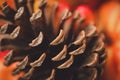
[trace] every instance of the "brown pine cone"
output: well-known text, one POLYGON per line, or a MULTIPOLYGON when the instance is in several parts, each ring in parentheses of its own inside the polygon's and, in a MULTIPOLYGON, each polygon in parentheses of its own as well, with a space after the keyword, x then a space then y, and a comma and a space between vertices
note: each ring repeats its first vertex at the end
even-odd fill
POLYGON ((32 7, 33 3, 30 4, 32 5, 27 6, 27 1, 25 0, 18 0, 16 3, 16 7, 17 11, 12 10, 7 4, 8 3, 3 3, 4 6, 2 10, 5 15, 6 16, 2 16, 2 20, 3 19, 10 22, 0 27, 0 37, 1 35, 0 41, 1 45, 0 46, 1 50, 11 50, 5 58, 5 60, 4 64, 7 66, 17 61, 20 61, 20 64, 18 64, 16 69, 14 70, 12 74, 15 75, 20 73, 21 72, 25 72, 24 76, 20 77, 19 80, 96 80, 100 79, 103 69, 105 62, 106 55, 104 45, 103 38, 97 33, 96 28, 93 24, 84 24, 85 20, 77 11, 71 12, 67 9, 64 9, 60 14, 59 12, 59 16, 55 17, 57 9, 59 8, 59 3, 55 2, 52 3, 54 4, 50 4, 45 0, 41 0, 40 7, 39 5, 39 9, 37 12, 33 13, 33 9, 32 7), (57 23, 55 22, 58 21, 57 23))

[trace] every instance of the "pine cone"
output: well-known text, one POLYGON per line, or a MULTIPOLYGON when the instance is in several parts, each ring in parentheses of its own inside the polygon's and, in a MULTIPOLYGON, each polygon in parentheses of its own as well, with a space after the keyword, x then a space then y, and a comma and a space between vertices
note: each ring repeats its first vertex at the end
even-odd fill
POLYGON ((101 34, 97 33, 96 28, 93 24, 85 24, 85 18, 81 16, 80 15, 77 11, 71 12, 67 9, 65 9, 61 12, 57 18, 55 16, 56 12, 59 7, 59 3, 55 2, 52 3, 54 4, 50 4, 45 0, 41 0, 40 4, 39 9, 37 12, 33 13, 33 3, 29 3, 32 5, 27 6, 27 0, 16 0, 16 7, 17 11, 14 10, 9 7, 6 2, 4 3, 3 4, 2 12, 6 15, 1 17, 3 19, 9 22, 2 26, 1 25, 0 32, 0 37, 1 35, 0 41, 1 45, 0 46, 1 50, 11 50, 5 58, 5 60, 4 64, 7 66, 17 61, 21 62, 17 65, 17 68, 13 71, 13 75, 19 74, 21 72, 25 72, 24 76, 20 77, 19 80, 96 80, 100 79, 103 69, 105 62, 106 55, 104 45, 103 38, 99 35, 101 34), (58 21, 57 25, 54 24, 56 20, 58 21))

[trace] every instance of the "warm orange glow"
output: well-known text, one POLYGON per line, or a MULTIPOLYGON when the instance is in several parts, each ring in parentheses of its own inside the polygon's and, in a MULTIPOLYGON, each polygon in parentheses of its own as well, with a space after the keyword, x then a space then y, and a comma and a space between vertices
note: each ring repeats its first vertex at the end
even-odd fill
POLYGON ((0 80, 18 80, 19 77, 23 75, 23 73, 22 73, 18 75, 14 76, 11 74, 14 69, 15 69, 17 63, 18 64, 20 62, 17 62, 7 67, 8 66, 4 66, 3 61, 4 63, 4 56, 10 51, 8 50, 7 50, 3 52, 0 52, 0 80))
POLYGON ((14 9, 15 9, 15 7, 14 0, 6 0, 8 4, 8 6, 9 4, 11 8, 14 9))
POLYGON ((5 2, 5 0, 0 0, 0 7, 2 8, 4 6, 1 4, 5 2))
POLYGON ((95 23, 95 17, 94 17, 92 9, 88 6, 86 5, 81 5, 77 7, 76 10, 77 11, 79 12, 81 16, 85 17, 87 23, 95 23))
POLYGON ((4 60, 0 59, 0 79, 3 80, 18 80, 19 76, 23 74, 22 73, 19 75, 14 76, 11 74, 12 72, 15 68, 17 63, 13 64, 8 67, 7 67, 3 65, 3 61, 4 60))
POLYGON ((116 2, 110 2, 103 4, 100 9, 99 12, 100 24, 103 29, 108 33, 106 34, 110 34, 109 35, 113 40, 117 40, 120 39, 120 34, 119 36, 120 32, 120 4, 116 2))
POLYGON ((117 42, 112 45, 108 47, 107 48, 107 53, 108 51, 107 55, 108 53, 107 58, 107 63, 106 64, 104 73, 103 78, 102 80, 120 80, 120 42, 117 42))

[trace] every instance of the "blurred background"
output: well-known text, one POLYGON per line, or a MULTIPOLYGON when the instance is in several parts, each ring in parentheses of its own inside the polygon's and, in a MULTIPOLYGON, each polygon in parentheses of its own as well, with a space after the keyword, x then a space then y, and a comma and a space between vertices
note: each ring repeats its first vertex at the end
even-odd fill
MULTIPOLYGON (((79 7, 81 9, 79 9, 82 16, 86 17, 87 21, 87 22, 94 23, 97 27, 98 32, 103 32, 105 35, 105 42, 107 50, 107 62, 105 66, 104 73, 103 71, 103 76, 101 80, 120 80, 120 0, 48 0, 51 4, 53 1, 57 1, 59 2, 68 4, 71 11, 73 11, 79 7)), ((7 67, 3 66, 2 62, 4 61, 3 58, 7 53, 9 51, 3 51, 5 52, 0 52, 0 80, 18 80, 16 79, 20 76, 14 76, 14 77, 10 74, 13 69, 14 69, 15 65, 16 64, 14 64, 9 67, 7 67)), ((11 8, 15 9, 15 7, 14 0, 6 0, 8 4, 9 4, 11 8)), ((35 0, 34 7, 34 11, 37 11, 38 8, 39 0, 35 0)), ((0 27, 3 23, 4 25, 4 22, 1 18, 0 20, 0 27)), ((5 0, 0 0, 0 4, 1 3, 5 0)), ((1 12, 0 10, 0 14, 2 14, 1 12)))

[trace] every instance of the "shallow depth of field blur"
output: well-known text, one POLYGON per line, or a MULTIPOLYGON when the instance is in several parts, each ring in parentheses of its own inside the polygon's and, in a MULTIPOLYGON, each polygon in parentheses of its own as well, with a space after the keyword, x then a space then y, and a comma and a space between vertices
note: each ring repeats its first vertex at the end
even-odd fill
MULTIPOLYGON (((80 12, 81 10, 81 15, 85 16, 89 22, 95 23, 95 24, 97 27, 98 32, 103 32, 105 35, 105 41, 107 52, 107 58, 105 68, 103 74, 103 76, 101 80, 120 80, 120 1, 118 0, 54 0, 56 1, 64 3, 66 3, 70 6, 70 10, 73 11, 79 6, 81 6, 80 12)), ((16 79, 20 76, 14 76, 14 77, 10 74, 13 69, 14 69, 15 65, 16 64, 14 64, 9 67, 7 67, 3 66, 2 62, 3 62, 4 55, 6 55, 8 51, 1 52, 0 50, 0 80, 18 80, 16 79)), ((14 4, 14 0, 6 0, 11 7, 11 8, 15 9, 14 4)), ((34 11, 37 11, 37 7, 39 3, 40 0, 35 0, 34 9, 34 11)), ((0 27, 3 23, 4 25, 4 20, 3 22, 0 18, 0 27)), ((0 5, 3 1, 5 0, 0 0, 0 5)), ((50 2, 55 1, 53 0, 47 0, 50 2)), ((0 10, 0 14, 2 14, 1 12, 0 10)))

